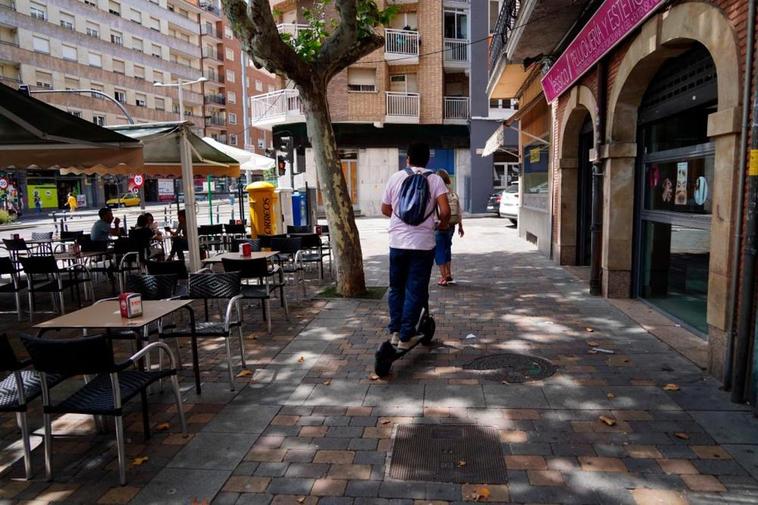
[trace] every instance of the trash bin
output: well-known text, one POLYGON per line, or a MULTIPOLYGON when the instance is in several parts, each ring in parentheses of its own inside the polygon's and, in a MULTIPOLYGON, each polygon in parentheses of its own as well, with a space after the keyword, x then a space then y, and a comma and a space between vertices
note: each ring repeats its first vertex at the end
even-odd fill
POLYGON ((294 226, 305 226, 309 225, 309 221, 307 213, 307 196, 305 192, 301 191, 295 191, 292 196, 292 200, 293 222, 294 226))
POLYGON ((281 215, 278 203, 278 198, 273 184, 261 181, 249 184, 246 188, 249 198, 249 204, 251 219, 251 233, 256 237, 259 235, 272 235, 280 233, 280 227, 281 215))

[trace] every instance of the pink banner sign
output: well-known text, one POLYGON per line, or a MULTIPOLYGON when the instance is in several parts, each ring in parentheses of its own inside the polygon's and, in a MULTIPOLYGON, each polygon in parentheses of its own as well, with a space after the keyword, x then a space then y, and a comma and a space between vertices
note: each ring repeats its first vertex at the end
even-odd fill
POLYGON ((641 24, 662 4, 664 0, 606 0, 578 35, 553 65, 541 81, 547 102, 552 102, 568 89, 601 58, 612 49, 629 33, 641 24))

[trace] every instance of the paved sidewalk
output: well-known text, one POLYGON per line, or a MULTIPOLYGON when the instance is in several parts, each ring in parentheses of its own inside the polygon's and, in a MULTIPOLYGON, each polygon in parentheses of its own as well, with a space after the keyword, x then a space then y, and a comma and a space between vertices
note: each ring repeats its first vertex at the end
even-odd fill
MULTIPOLYGON (((56 483, 14 481, 22 472, 18 463, 0 482, 0 503, 67 503, 321 505, 417 505, 468 502, 649 505, 758 503, 758 425, 748 408, 730 403, 716 381, 604 300, 588 296, 582 282, 540 256, 500 219, 469 219, 466 238, 454 240, 454 271, 458 284, 444 289, 433 284, 431 306, 437 322, 437 345, 430 349, 419 347, 396 364, 386 381, 372 376, 374 350, 385 337, 386 301, 320 300, 295 302, 292 323, 278 322, 271 337, 260 331, 259 313, 254 311, 247 346, 252 377, 238 377, 239 389, 231 394, 224 379, 223 345, 209 341, 203 346, 204 392, 200 399, 186 389, 191 437, 182 439, 169 396, 154 395, 152 420, 157 430, 151 442, 143 443, 138 414, 130 415, 128 452, 135 459, 128 471, 129 486, 117 487, 114 446, 108 435, 95 436, 90 420, 70 415, 58 422, 58 431, 66 437, 56 440, 56 483), (496 430, 505 463, 505 484, 473 481, 466 483, 391 480, 388 473, 397 425, 473 425, 478 431, 496 430), (463 368, 475 358, 506 352, 524 353, 548 359, 558 367, 555 376, 521 384, 505 383, 463 368), (594 346, 609 350, 614 354, 589 353, 594 346), (666 384, 677 384, 679 391, 663 390, 666 384)), ((360 220, 369 285, 386 285, 387 267, 385 220, 360 220)), ((0 441, 13 440, 13 419, 3 417, 0 441)), ((35 451, 37 475, 42 476, 41 447, 35 451)), ((455 460, 460 468, 478 462, 455 460)))

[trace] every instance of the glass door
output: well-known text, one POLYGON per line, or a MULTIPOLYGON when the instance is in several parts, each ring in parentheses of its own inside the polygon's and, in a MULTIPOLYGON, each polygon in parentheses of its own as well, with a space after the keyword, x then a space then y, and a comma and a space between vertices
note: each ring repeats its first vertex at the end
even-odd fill
POLYGON ((713 144, 707 143, 645 155, 638 183, 641 188, 639 214, 638 295, 703 334, 708 332, 706 316, 710 251, 710 233, 712 206, 711 189, 713 185, 714 161, 713 144))

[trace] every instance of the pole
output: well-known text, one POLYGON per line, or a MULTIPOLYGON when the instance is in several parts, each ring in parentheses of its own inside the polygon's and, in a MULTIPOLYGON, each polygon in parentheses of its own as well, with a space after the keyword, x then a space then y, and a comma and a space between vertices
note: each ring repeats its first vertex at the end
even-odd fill
POLYGON ((244 202, 244 195, 243 191, 244 189, 241 177, 238 180, 238 200, 240 220, 243 225, 245 223, 244 202))
MULTIPOLYGON (((179 109, 180 121, 184 121, 184 110, 183 103, 182 82, 180 78, 177 82, 178 95, 179 109)), ((185 201, 186 203, 186 199, 185 197, 185 201)))
POLYGON ((592 164, 592 198, 591 221, 591 260, 590 295, 599 296, 602 292, 602 266, 601 262, 602 248, 602 226, 604 170, 601 151, 603 144, 605 124, 607 73, 607 63, 603 58, 598 65, 598 110, 596 123, 595 158, 592 164))
POLYGON ((187 136, 186 129, 183 128, 180 139, 180 152, 182 171, 182 181, 184 193, 187 236, 190 272, 197 272, 201 267, 197 221, 194 192, 194 186, 192 174, 192 160, 189 143, 187 136))
POLYGON ((211 177, 209 174, 206 178, 207 188, 207 193, 209 209, 209 213, 210 225, 214 225, 213 215, 212 200, 211 177))
POLYGON ((39 90, 33 90, 29 89, 29 94, 54 93, 73 93, 78 94, 85 93, 89 93, 93 96, 97 95, 114 103, 126 117, 129 124, 134 124, 134 120, 130 115, 125 107, 121 103, 111 96, 97 90, 91 89, 50 90, 49 89, 39 90))

